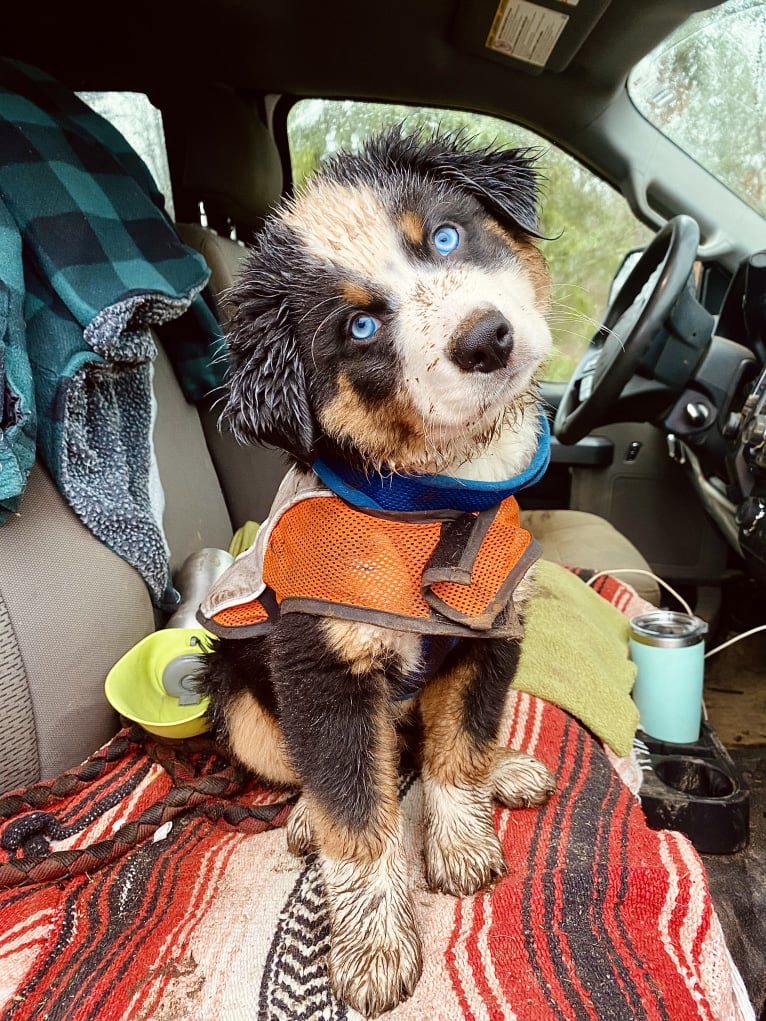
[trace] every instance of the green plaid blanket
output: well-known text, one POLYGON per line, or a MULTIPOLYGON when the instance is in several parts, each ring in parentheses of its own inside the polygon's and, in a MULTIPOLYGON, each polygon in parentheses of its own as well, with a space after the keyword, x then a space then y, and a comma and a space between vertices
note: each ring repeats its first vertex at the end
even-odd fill
POLYGON ((36 448, 68 501, 92 533, 141 571, 157 606, 174 603, 152 445, 152 360, 156 353, 151 331, 155 327, 189 400, 197 400, 223 382, 224 362, 216 358, 221 342, 220 328, 203 292, 210 273, 202 257, 183 245, 164 210, 163 200, 146 166, 116 129, 48 75, 15 61, 0 60, 0 520, 18 509, 36 448))

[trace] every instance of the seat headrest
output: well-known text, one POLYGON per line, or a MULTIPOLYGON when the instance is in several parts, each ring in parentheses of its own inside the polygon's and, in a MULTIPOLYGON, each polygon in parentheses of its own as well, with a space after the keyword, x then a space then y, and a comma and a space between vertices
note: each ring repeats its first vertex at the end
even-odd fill
POLYGON ((194 89, 184 97, 182 163, 180 178, 176 175, 174 181, 175 200, 180 219, 195 219, 199 202, 203 202, 209 225, 225 235, 233 224, 242 238, 260 227, 266 215, 282 196, 283 174, 279 151, 271 134, 260 118, 257 109, 231 88, 220 85, 199 90, 194 89))

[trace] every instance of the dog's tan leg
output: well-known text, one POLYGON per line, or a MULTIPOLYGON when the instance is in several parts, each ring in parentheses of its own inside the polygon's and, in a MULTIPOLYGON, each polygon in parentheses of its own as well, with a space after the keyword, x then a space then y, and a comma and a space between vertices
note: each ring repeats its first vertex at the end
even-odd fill
POLYGON ((550 790, 550 776, 542 765, 533 770, 530 757, 506 756, 497 750, 497 734, 509 686, 518 656, 518 646, 512 642, 484 640, 466 644, 450 667, 426 687, 419 700, 424 729, 423 760, 425 865, 427 882, 435 889, 456 895, 473 894, 507 872, 504 855, 492 823, 493 795, 506 803, 540 803, 550 790))
POLYGON ((471 660, 460 663, 448 673, 431 682, 421 695, 420 704, 424 727, 422 777, 424 797, 424 843, 426 879, 431 888, 458 896, 474 893, 506 873, 506 866, 500 842, 492 827, 492 771, 495 750, 490 740, 478 742, 466 731, 463 706, 476 679, 476 664, 471 660))
MULTIPOLYGON (((375 760, 378 766, 371 798, 368 794, 371 810, 361 827, 342 822, 329 808, 321 791, 308 788, 299 803, 300 817, 297 821, 297 841, 317 845, 330 916, 331 933, 329 969, 333 989, 338 998, 369 1018, 392 1008, 412 993, 422 968, 420 939, 405 860, 396 788, 396 737, 391 723, 380 714, 374 723, 375 760)), ((354 777, 341 778, 342 762, 337 762, 338 779, 353 784, 354 777)))
POLYGON ((277 786, 296 787, 300 785, 298 777, 289 760, 279 725, 273 715, 263 708, 250 692, 243 690, 236 694, 225 707, 224 712, 228 742, 237 759, 251 771, 268 782, 277 786))
MULTIPOLYGON (((333 853, 321 852, 320 859, 331 918, 330 976, 335 995, 366 1017, 374 1017, 394 1007, 412 994, 422 969, 422 954, 417 919, 411 895, 400 829, 398 825, 394 831, 386 834, 384 839, 360 840, 360 834, 327 834, 331 848, 339 838, 342 845, 351 836, 353 842, 342 851, 340 847, 333 847, 333 853)), ((320 836, 320 845, 326 841, 320 836)))

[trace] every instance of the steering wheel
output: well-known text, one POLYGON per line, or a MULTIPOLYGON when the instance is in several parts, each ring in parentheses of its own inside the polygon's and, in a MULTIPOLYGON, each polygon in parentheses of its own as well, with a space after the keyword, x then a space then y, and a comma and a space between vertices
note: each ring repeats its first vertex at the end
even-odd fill
POLYGON ((605 420, 605 411, 615 402, 635 371, 686 285, 696 257, 700 235, 698 224, 690 216, 680 215, 670 219, 655 236, 625 280, 597 331, 591 340, 567 385, 556 413, 553 428, 554 435, 562 444, 574 444, 605 420))

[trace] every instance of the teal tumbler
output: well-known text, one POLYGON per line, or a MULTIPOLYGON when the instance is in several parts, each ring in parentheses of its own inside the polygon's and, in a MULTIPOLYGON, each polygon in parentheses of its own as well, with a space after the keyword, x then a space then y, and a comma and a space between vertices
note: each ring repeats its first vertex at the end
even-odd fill
POLYGON ((648 735, 656 739, 673 743, 694 743, 700 738, 702 712, 704 663, 704 638, 708 624, 695 616, 667 610, 658 610, 636 616, 630 620, 630 656, 638 669, 632 695, 639 711, 641 729, 648 735))

